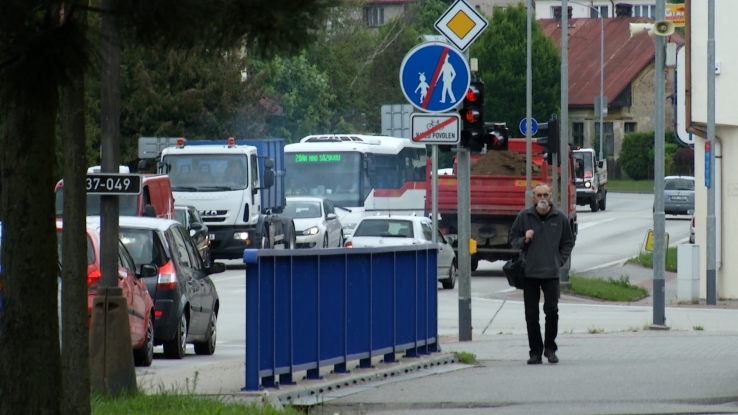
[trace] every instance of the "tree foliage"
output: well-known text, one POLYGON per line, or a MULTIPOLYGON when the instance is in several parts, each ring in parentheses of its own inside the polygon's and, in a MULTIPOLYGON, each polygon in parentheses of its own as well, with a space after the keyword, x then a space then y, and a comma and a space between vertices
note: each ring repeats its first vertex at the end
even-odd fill
MULTIPOLYGON (((478 59, 479 75, 485 84, 485 102, 484 111, 485 121, 506 122, 513 136, 518 133, 517 128, 519 121, 526 117, 526 80, 527 10, 522 2, 515 6, 510 6, 505 9, 495 8, 492 18, 488 18, 490 24, 477 41, 471 46, 470 57, 478 59)), ((545 36, 538 22, 534 20, 532 26, 532 83, 533 87, 532 106, 533 118, 547 121, 551 115, 559 113, 560 103, 560 58, 559 53, 553 41, 545 36)))
MULTIPOLYGON (((654 154, 654 149, 655 137, 654 132, 636 132, 634 133, 626 134, 623 139, 620 154, 618 160, 624 172, 633 180, 644 180, 653 178, 654 154)), ((680 154, 680 146, 673 131, 665 131, 664 158, 664 169, 665 175, 684 174, 680 173, 684 167, 683 155, 680 154)))

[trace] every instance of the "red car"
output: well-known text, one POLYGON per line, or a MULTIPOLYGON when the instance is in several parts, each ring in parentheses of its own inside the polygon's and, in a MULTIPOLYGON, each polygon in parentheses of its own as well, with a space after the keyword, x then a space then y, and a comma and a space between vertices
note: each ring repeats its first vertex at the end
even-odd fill
MULTIPOLYGON (((134 359, 136 366, 150 366, 153 360, 154 338, 154 306, 143 277, 157 274, 156 267, 142 267, 141 274, 137 275, 135 263, 130 254, 122 243, 118 240, 118 285, 122 288, 124 296, 127 300, 129 321, 134 359)), ((100 230, 99 226, 87 224, 87 275, 88 297, 88 328, 90 321, 94 297, 96 296, 101 276, 100 253, 100 230)), ((61 258, 62 234, 62 220, 56 221, 59 258, 61 258)))

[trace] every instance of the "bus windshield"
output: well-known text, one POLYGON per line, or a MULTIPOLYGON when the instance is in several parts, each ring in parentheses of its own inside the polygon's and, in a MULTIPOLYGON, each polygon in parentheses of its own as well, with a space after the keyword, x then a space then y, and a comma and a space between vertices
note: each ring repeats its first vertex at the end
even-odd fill
POLYGON ((357 152, 342 152, 316 153, 299 152, 285 154, 286 183, 285 187, 287 196, 323 196, 329 199, 337 206, 348 207, 362 206, 363 192, 367 190, 361 183, 362 173, 362 167, 361 154, 357 152))
POLYGON ((248 188, 247 161, 246 155, 240 154, 185 154, 181 155, 167 155, 162 160, 166 167, 172 186, 172 191, 191 192, 206 192, 219 191, 242 190, 248 188))

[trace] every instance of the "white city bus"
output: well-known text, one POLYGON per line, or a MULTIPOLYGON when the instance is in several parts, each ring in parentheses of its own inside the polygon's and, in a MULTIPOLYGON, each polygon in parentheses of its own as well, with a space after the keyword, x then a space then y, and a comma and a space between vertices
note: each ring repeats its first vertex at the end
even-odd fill
POLYGON ((407 139, 393 137, 349 134, 332 135, 314 135, 305 137, 298 143, 285 145, 286 195, 320 196, 331 200, 339 209, 335 212, 341 220, 345 237, 350 236, 361 217, 379 214, 424 215, 426 167, 426 146, 407 139))

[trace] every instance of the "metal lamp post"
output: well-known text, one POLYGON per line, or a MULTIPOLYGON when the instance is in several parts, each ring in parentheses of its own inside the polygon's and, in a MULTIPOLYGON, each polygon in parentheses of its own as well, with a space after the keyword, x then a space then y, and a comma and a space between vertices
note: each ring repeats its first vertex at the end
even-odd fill
MULTIPOLYGON (((600 40, 600 92, 598 100, 599 106, 599 160, 604 159, 603 154, 603 139, 604 133, 603 126, 604 102, 603 104, 604 86, 604 20, 600 9, 589 5, 569 0, 568 2, 589 8, 597 12, 600 22, 601 27, 600 40)), ((562 13, 569 11, 562 11, 562 13)))

